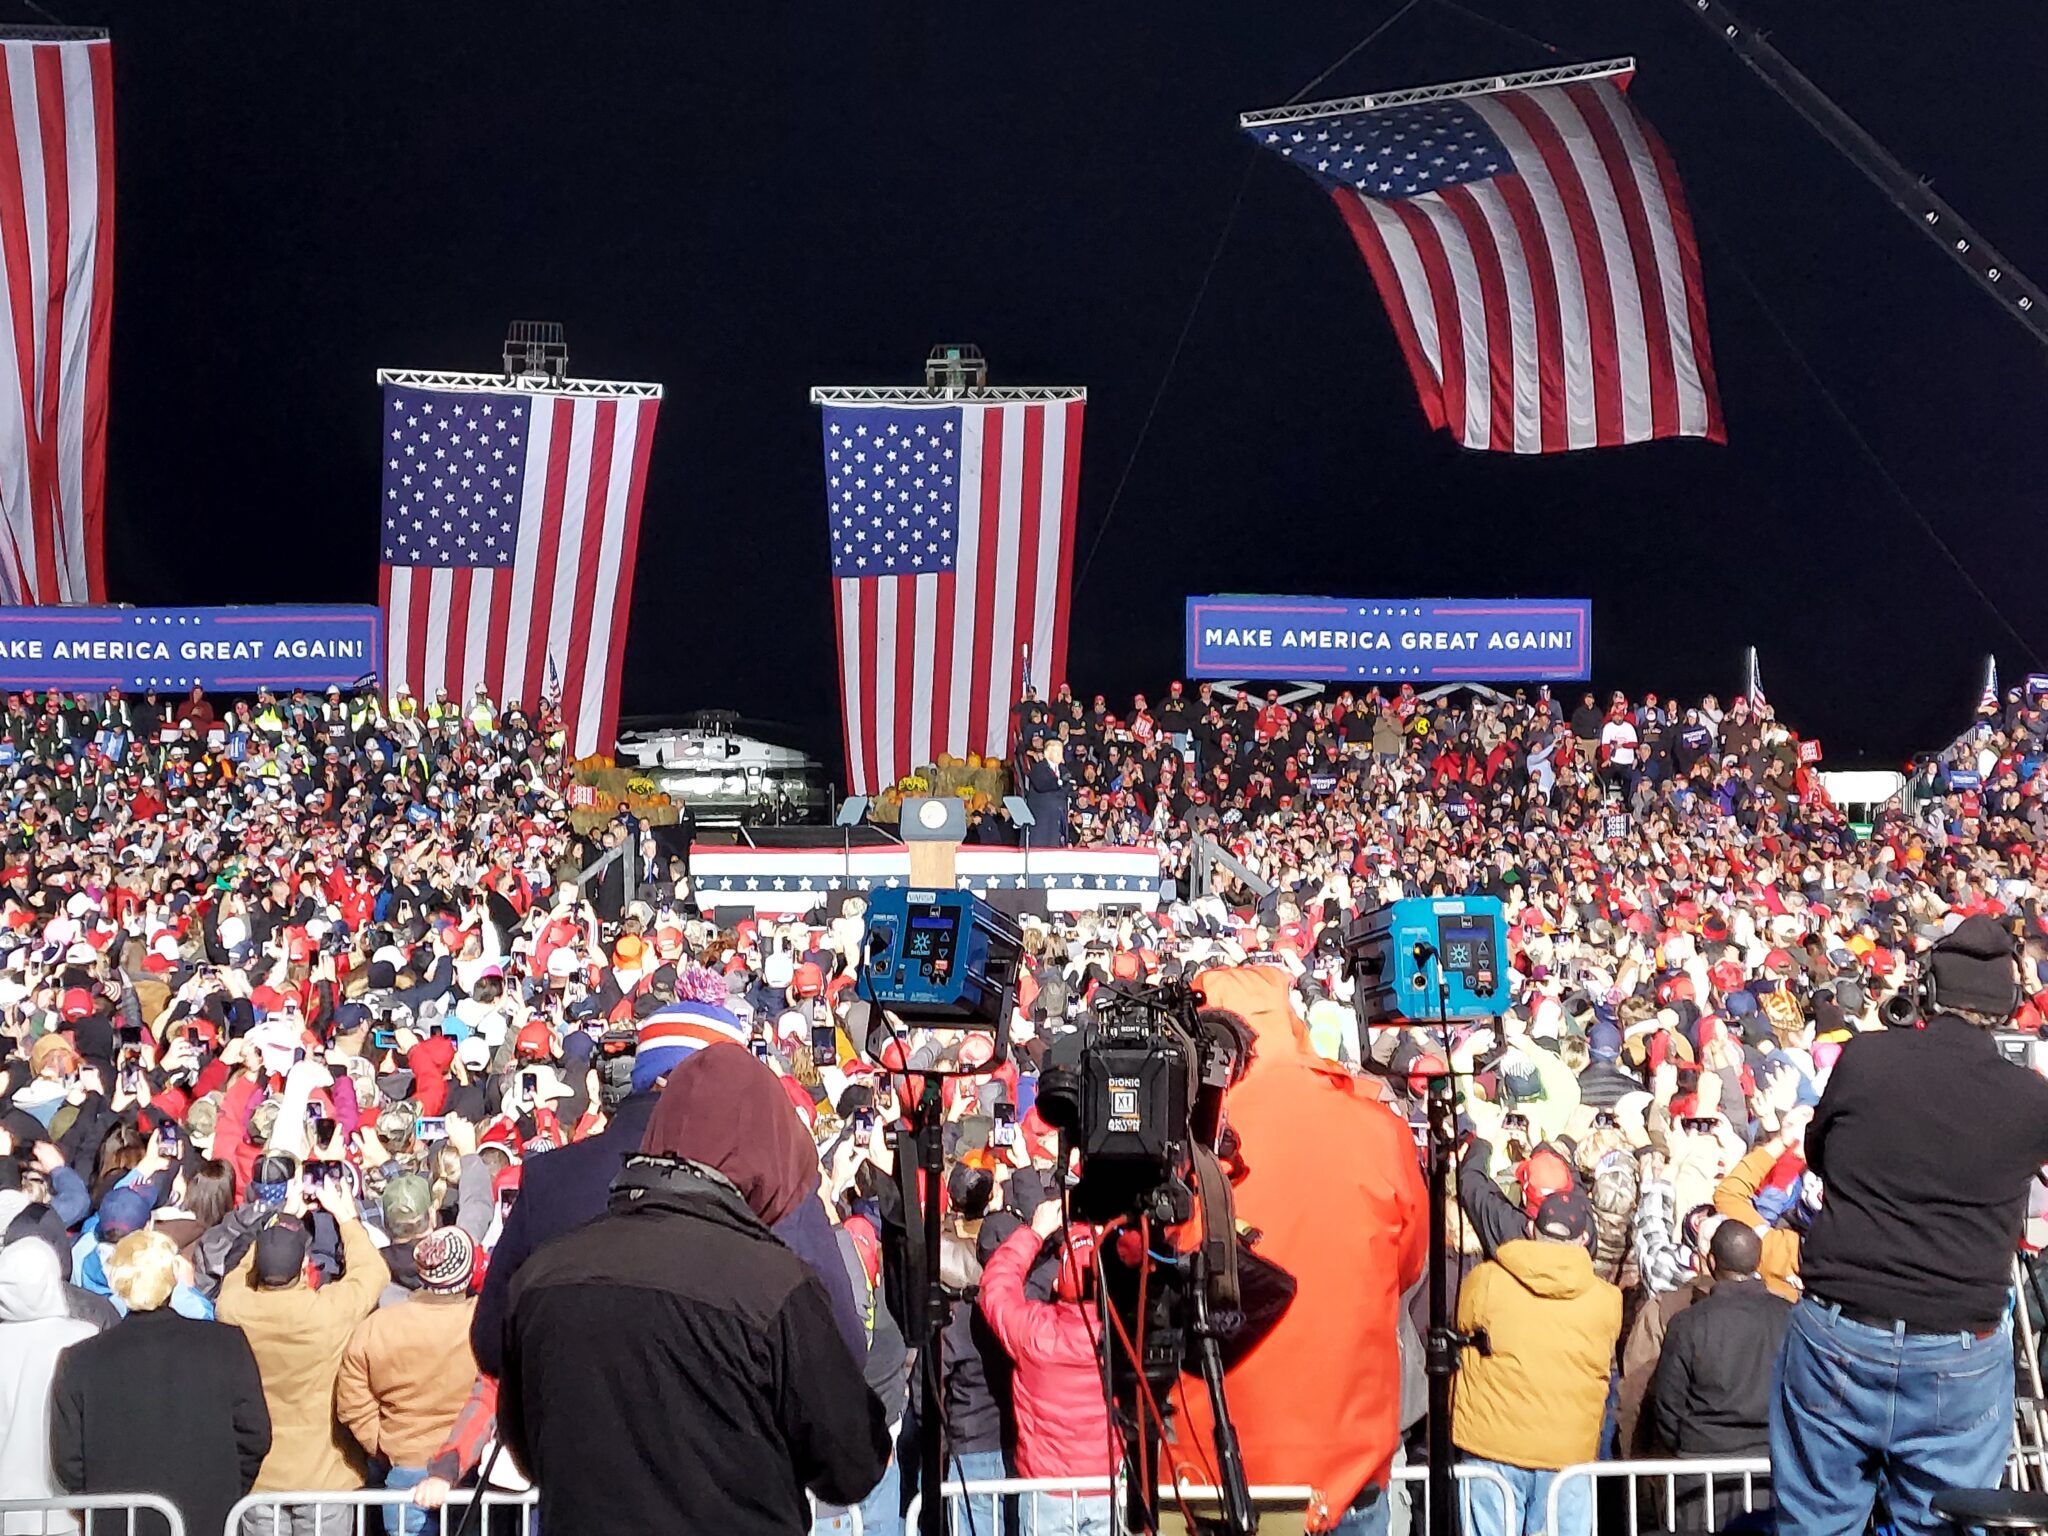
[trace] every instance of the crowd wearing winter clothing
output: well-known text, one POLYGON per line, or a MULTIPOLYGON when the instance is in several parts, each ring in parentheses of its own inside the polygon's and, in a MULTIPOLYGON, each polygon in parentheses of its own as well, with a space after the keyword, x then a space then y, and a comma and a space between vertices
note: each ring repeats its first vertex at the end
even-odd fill
MULTIPOLYGON (((1099 1477, 1114 1464, 1089 1273, 1097 1234, 1062 1209, 1067 1159, 1035 1102, 1046 1051, 1090 1019, 1103 990, 1191 976, 1254 1044, 1230 1101, 1237 1217, 1294 1287, 1292 1307, 1229 1373, 1232 1409, 1253 1481, 1315 1487, 1311 1527, 1379 1532, 1408 1517, 1389 1475, 1421 1442, 1420 1283, 1428 1212, 1415 1141, 1431 1079, 1453 1073, 1461 1139, 1451 1211, 1463 1353, 1452 1439, 1538 1510, 1556 1469, 1600 1456, 1763 1454, 1775 1344, 1809 1286, 1853 1309, 1867 1264, 1918 1273, 1926 1255, 1809 1246, 1834 1197, 1887 1152, 1830 1117, 1829 1083, 1886 1049, 1940 1049, 1944 1025, 1887 1033, 1881 1011, 1964 919, 1989 918, 2019 934, 2023 1032, 2048 1010, 2041 886, 2048 835, 2048 716, 2022 700, 1998 708, 1861 835, 1829 803, 1791 733, 1753 706, 1369 692, 1294 707, 1173 685, 1157 709, 1024 700, 1016 711, 1022 784, 1057 837, 1159 845, 1175 886, 1155 911, 1030 918, 1008 1057, 990 1061, 957 1035, 913 1029, 884 1071, 854 979, 863 939, 856 907, 785 920, 704 909, 637 823, 577 834, 559 734, 549 712, 396 696, 10 700, 0 718, 6 861, 0 872, 0 1497, 162 1491, 207 1536, 242 1495, 400 1489, 385 1530, 417 1533, 457 1487, 538 1488, 542 1530, 892 1531, 914 1489, 918 1424, 941 1420, 950 1476, 1099 1477), (1355 913, 1398 896, 1474 893, 1504 900, 1510 1011, 1489 1023, 1360 1030, 1338 940, 1355 913), (935 1261, 948 1303, 939 1359, 921 1363, 906 1116, 926 1074, 942 1083, 944 1237, 935 1261), (1198 889, 1194 835, 1212 835, 1266 890, 1215 869, 1198 889)), ((1931 1238, 1976 1310, 2004 1298, 2008 1201, 1985 1192, 1976 1218, 1931 1238)), ((956 1530, 1109 1529, 1107 1500, 1053 1495, 956 1504, 956 1530)), ((333 1536, 349 1513, 289 1496, 248 1527, 333 1536)), ((1198 1389, 1174 1403, 1182 1447, 1206 1445, 1210 1406, 1198 1389)), ((1469 1528, 1507 1536, 1507 1510, 1474 1496, 1469 1528)), ((1950 1052, 1929 1080, 2010 1068, 1950 1052)), ((1592 1519, 1567 1501, 1564 1536, 1592 1519)))

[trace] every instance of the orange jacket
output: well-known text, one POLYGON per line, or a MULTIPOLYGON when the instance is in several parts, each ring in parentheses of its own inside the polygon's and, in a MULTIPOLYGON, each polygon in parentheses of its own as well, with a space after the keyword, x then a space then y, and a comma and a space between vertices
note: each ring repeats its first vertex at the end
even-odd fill
MULTIPOLYGON (((1308 1484, 1320 1492, 1334 1520, 1368 1484, 1385 1484, 1399 1437, 1400 1366, 1396 1319, 1404 1295, 1423 1273, 1427 1246, 1427 1197, 1410 1131, 1375 1095, 1372 1085, 1316 1056, 1286 994, 1292 978, 1272 967, 1205 972, 1201 980, 1209 1005, 1242 1016, 1256 1033, 1255 1057, 1244 1079, 1227 1094, 1227 1118, 1240 1137, 1246 1175, 1234 1188, 1237 1219, 1262 1233, 1254 1251, 1295 1276, 1297 1295, 1281 1322, 1226 1378, 1226 1393, 1251 1484, 1308 1484)), ((1177 1460, 1198 1468, 1213 1466, 1212 1418, 1206 1391, 1185 1377, 1178 1391, 1177 1460)))

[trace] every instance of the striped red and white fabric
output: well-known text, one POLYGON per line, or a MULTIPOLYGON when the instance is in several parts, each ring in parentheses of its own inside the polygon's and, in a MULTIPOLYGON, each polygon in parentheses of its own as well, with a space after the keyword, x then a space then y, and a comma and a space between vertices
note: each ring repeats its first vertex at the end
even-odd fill
POLYGON ((556 689, 573 756, 608 751, 616 736, 620 680, 645 480, 659 401, 658 392, 600 394, 452 387, 438 378, 431 387, 386 382, 380 599, 387 621, 386 685, 427 701, 444 689, 451 700, 469 700, 480 690, 499 705, 532 708, 556 689))
POLYGON ((1624 94, 1632 71, 1618 63, 1565 83, 1472 90, 1420 100, 1399 92, 1384 105, 1247 125, 1254 137, 1329 188, 1372 272, 1430 421, 1467 448, 1538 454, 1672 437, 1725 438, 1709 345, 1699 255, 1677 171, 1668 151, 1624 94))
POLYGON ((1064 676, 1085 394, 1045 390, 1019 401, 861 404, 826 401, 824 446, 849 792, 872 794, 946 754, 1008 754, 1010 712, 1028 683, 1044 698, 1064 676))
POLYGON ((0 39, 0 275, 4 275, 6 322, 0 329, 0 504, 0 601, 18 605, 104 601, 103 511, 114 226, 112 73, 110 46, 104 36, 16 36, 0 39))

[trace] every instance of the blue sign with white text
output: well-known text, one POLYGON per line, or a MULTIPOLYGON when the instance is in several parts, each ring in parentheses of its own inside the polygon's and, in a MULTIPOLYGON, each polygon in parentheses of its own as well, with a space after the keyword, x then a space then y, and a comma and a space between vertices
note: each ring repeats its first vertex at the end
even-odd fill
POLYGON ((1220 595, 1187 599, 1186 670, 1191 678, 1367 682, 1458 682, 1575 681, 1590 677, 1590 601, 1581 599, 1483 600, 1435 599, 1349 599, 1245 595, 1220 595))
POLYGON ((115 685, 131 692, 155 688, 182 692, 194 685, 234 692, 350 685, 380 668, 383 654, 382 615, 375 605, 254 605, 198 608, 153 608, 70 606, 0 607, 0 687, 98 692, 115 685))

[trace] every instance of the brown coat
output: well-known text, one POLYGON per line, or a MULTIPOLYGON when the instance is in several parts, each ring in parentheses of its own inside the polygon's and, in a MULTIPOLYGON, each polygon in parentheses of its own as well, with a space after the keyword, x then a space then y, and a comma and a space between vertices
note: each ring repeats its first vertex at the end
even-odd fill
POLYGON ((421 1467, 439 1449, 469 1397, 477 1367, 468 1338, 476 1301, 465 1294, 423 1291, 410 1293, 404 1301, 377 1309, 357 1325, 342 1356, 336 1395, 338 1416, 367 1453, 384 1456, 395 1467, 421 1467))
POLYGON ((1711 1276, 1699 1275, 1673 1291, 1653 1296, 1639 1311, 1622 1348, 1617 1396, 1618 1440, 1622 1457, 1659 1455, 1654 1445, 1653 1423, 1642 1411, 1654 1378, 1670 1320, 1713 1289, 1711 1276))
POLYGON ((259 1289, 251 1282, 255 1245, 223 1280, 217 1302, 218 1319, 242 1328, 255 1355, 272 1424, 272 1445, 252 1491, 351 1491, 364 1485, 361 1454, 335 1417, 335 1394, 342 1356, 357 1324, 374 1309, 389 1276, 380 1252, 358 1220, 340 1224, 345 1274, 315 1291, 301 1281, 283 1289, 259 1289))

